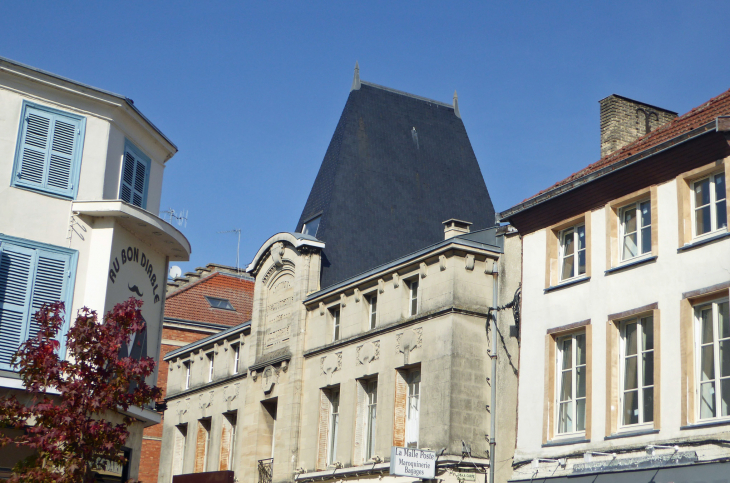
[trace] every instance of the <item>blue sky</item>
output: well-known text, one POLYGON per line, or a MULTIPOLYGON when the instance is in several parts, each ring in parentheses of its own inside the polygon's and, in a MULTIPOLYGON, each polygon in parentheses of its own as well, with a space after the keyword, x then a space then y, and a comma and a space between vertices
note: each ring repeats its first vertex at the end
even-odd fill
POLYGON ((179 153, 166 165, 162 208, 188 209, 189 221, 183 231, 194 247, 191 262, 180 264, 185 271, 210 262, 235 264, 236 236, 217 232, 241 227, 241 265, 247 264, 263 242, 274 233, 294 229, 349 92, 355 61, 360 63, 362 79, 448 103, 457 88, 462 116, 496 209, 502 211, 599 158, 599 100, 614 93, 683 113, 730 88, 729 32, 726 26, 730 3, 712 2, 346 2, 122 2, 1 2, 0 55, 92 85, 126 95, 179 147, 179 153))

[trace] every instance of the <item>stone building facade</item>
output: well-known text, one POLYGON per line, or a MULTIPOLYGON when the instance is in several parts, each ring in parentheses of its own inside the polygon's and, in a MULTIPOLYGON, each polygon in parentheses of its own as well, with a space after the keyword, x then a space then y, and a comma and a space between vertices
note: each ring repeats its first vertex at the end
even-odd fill
POLYGON ((519 378, 517 439, 511 481, 582 482, 600 481, 727 481, 729 451, 726 445, 730 400, 724 344, 730 321, 727 292, 730 285, 730 234, 727 226, 730 192, 725 181, 730 165, 730 90, 670 121, 543 192, 500 214, 499 219, 512 223, 522 237, 523 291, 520 356, 523 369, 519 378))
MULTIPOLYGON (((211 263, 168 282, 163 325, 157 383, 162 390, 164 399, 167 385, 168 365, 164 358, 166 354, 179 348, 246 322, 250 322, 253 302, 253 279, 246 273, 233 267, 211 263)), ((139 472, 139 480, 145 482, 154 482, 158 480, 159 464, 163 430, 162 423, 144 429, 139 472)))

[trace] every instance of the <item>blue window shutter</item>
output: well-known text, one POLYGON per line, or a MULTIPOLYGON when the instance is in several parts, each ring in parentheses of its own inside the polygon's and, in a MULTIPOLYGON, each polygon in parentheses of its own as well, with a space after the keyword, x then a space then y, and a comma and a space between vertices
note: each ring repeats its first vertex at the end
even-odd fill
POLYGON ((14 184, 18 186, 26 187, 73 198, 75 194, 74 183, 78 180, 85 120, 81 117, 48 108, 25 105, 24 116, 21 122, 21 131, 14 184))
POLYGON ((149 161, 128 143, 125 149, 122 171, 122 177, 120 189, 120 199, 127 202, 146 209, 146 198, 149 175, 149 161))
MULTIPOLYGON (((26 339, 36 335, 39 328, 35 321, 35 314, 41 308, 44 303, 51 303, 59 301, 65 301, 66 287, 68 278, 69 262, 69 256, 54 253, 43 250, 37 250, 37 263, 33 285, 31 298, 28 331, 25 337, 26 339)), ((70 313, 71 307, 67 306, 65 308, 66 313, 70 313)))
POLYGON ((35 267, 35 250, 4 243, 0 246, 0 369, 12 369, 11 360, 24 338, 26 331, 32 281, 35 267))

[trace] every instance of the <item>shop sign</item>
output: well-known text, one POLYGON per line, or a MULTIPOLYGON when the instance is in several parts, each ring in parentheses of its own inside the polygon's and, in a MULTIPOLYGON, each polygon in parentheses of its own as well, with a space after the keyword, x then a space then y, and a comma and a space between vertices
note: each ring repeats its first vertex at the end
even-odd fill
POLYGON ((457 471, 455 474, 457 478, 460 482, 470 482, 476 481, 476 473, 474 472, 466 472, 457 471))
POLYGON ((390 474, 393 475, 415 477, 422 479, 435 479, 436 458, 436 453, 431 451, 426 451, 413 448, 392 447, 391 451, 390 468, 390 474))

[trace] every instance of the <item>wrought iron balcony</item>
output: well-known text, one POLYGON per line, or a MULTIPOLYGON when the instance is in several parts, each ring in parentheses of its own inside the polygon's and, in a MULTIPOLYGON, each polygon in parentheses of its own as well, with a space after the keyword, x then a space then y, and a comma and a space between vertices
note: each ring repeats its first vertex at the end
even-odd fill
POLYGON ((259 483, 272 483, 273 458, 269 458, 267 459, 258 460, 259 483))

